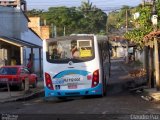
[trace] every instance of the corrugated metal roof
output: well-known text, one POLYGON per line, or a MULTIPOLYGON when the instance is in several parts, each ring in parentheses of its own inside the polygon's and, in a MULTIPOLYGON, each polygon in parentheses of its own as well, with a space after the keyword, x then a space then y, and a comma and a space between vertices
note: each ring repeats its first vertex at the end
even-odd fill
POLYGON ((31 43, 25 41, 15 38, 8 37, 4 36, 0 36, 0 41, 3 41, 8 43, 11 44, 21 47, 25 47, 34 48, 41 48, 41 46, 31 43))
POLYGON ((153 31, 148 34, 144 37, 144 41, 147 42, 151 40, 153 40, 154 37, 160 37, 160 30, 158 31, 153 31))

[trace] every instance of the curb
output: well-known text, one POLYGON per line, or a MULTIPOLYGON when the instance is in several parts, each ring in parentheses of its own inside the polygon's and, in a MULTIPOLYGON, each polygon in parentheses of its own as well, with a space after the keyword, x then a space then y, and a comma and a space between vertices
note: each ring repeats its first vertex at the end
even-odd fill
POLYGON ((4 100, 0 101, 0 103, 6 103, 11 102, 22 101, 34 99, 34 98, 44 96, 44 90, 40 90, 35 92, 34 92, 30 94, 25 94, 22 96, 17 97, 15 98, 11 98, 7 100, 4 100))

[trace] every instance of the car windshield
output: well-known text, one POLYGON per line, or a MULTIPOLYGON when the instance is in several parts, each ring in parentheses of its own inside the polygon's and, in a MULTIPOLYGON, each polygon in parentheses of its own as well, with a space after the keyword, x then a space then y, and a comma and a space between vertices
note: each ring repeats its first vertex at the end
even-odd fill
POLYGON ((18 68, 12 67, 13 68, 9 67, 4 67, 0 68, 0 75, 16 75, 18 68))

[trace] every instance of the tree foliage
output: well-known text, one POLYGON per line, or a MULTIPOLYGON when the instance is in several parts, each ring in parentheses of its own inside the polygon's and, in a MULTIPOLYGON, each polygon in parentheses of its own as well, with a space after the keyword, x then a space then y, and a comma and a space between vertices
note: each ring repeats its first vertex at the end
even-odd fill
POLYGON ((57 27, 57 32, 58 36, 62 36, 63 34, 64 28, 65 26, 66 35, 69 35, 75 33, 84 33, 101 34, 105 34, 106 32, 106 26, 107 18, 107 14, 105 13, 100 9, 96 8, 96 6, 93 6, 92 3, 88 2, 82 2, 82 5, 78 8, 74 7, 70 7, 70 8, 64 6, 60 7, 50 7, 48 10, 48 11, 37 10, 37 11, 34 9, 30 11, 27 12, 28 16, 40 16, 42 19, 46 19, 47 21, 47 25, 51 26, 51 24, 52 24, 57 27))
MULTIPOLYGON (((136 8, 135 7, 135 12, 139 12, 140 14, 139 18, 135 20, 135 23, 138 24, 139 27, 134 29, 134 30, 128 32, 124 35, 126 39, 132 40, 133 41, 137 43, 142 47, 144 46, 142 45, 144 45, 142 41, 143 41, 144 36, 151 32, 152 30, 153 32, 153 26, 151 21, 152 13, 152 6, 140 6, 136 8)), ((158 0, 156 4, 157 9, 158 13, 158 16, 160 16, 160 0, 158 0)), ((160 27, 160 22, 158 22, 158 26, 160 27)))
MULTIPOLYGON (((152 13, 152 4, 147 4, 145 5, 139 5, 138 7, 132 8, 125 6, 121 9, 117 11, 112 11, 114 12, 109 13, 108 18, 108 23, 109 31, 111 32, 115 30, 115 29, 118 30, 125 28, 126 24, 126 9, 127 11, 127 15, 128 19, 127 20, 128 28, 131 28, 128 32, 124 33, 124 37, 129 40, 133 41, 139 45, 141 47, 143 47, 143 40, 144 36, 153 31, 153 26, 151 21, 152 13), (136 19, 134 19, 133 14, 136 14, 134 13, 139 13, 140 16, 136 19)), ((158 16, 159 19, 160 17, 160 0, 158 0, 156 1, 156 5, 158 16)), ((160 22, 158 22, 158 27, 160 27, 160 22)))
POLYGON ((125 28, 126 26, 126 13, 127 15, 128 20, 127 19, 128 23, 128 26, 127 24, 128 28, 129 28, 133 26, 131 22, 128 22, 131 21, 132 12, 131 14, 132 10, 133 9, 128 6, 123 6, 120 10, 114 11, 110 13, 109 12, 108 18, 108 22, 107 20, 108 24, 107 23, 109 30, 109 32, 115 31, 113 30, 117 30, 121 28, 125 28))
POLYGON ((124 34, 124 37, 129 40, 131 40, 138 44, 141 47, 143 47, 143 39, 145 35, 152 31, 151 15, 151 11, 149 6, 144 7, 140 7, 140 6, 136 8, 135 9, 134 11, 139 13, 140 15, 137 19, 133 20, 135 24, 135 26, 133 30, 129 31, 128 32, 124 34))

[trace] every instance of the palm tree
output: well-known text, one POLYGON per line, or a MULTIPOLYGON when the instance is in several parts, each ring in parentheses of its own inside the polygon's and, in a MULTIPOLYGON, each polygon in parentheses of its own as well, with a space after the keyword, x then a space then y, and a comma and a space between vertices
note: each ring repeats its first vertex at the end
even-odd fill
POLYGON ((96 6, 93 6, 91 2, 90 1, 90 0, 85 1, 87 0, 83 1, 79 9, 80 9, 80 10, 83 14, 85 18, 86 18, 91 11, 95 11, 96 10, 96 6))
POLYGON ((90 11, 95 9, 95 5, 94 7, 91 2, 89 1, 91 0, 87 0, 87 2, 85 1, 83 1, 81 7, 80 6, 81 11, 85 12, 86 11, 90 11))

